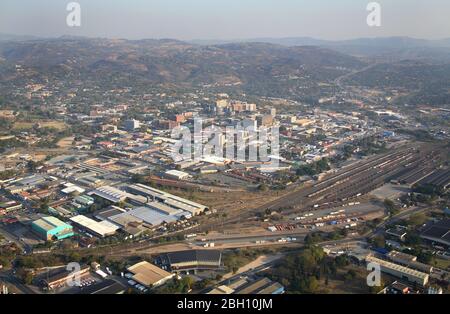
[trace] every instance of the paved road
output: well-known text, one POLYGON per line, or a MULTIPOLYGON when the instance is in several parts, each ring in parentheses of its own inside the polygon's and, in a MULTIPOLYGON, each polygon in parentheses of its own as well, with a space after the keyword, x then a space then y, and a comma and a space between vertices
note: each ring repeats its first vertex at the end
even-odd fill
POLYGON ((35 291, 30 288, 22 283, 22 282, 13 275, 11 271, 0 272, 0 278, 1 280, 14 286, 18 289, 24 294, 35 294, 35 291))

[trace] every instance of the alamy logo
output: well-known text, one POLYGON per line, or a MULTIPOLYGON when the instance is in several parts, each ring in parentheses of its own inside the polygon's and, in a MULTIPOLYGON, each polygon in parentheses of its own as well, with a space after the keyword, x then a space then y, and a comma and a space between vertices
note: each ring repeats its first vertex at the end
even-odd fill
POLYGON ((67 15, 66 22, 68 27, 80 27, 81 25, 81 7, 79 3, 77 2, 71 2, 67 4, 66 10, 71 12, 67 15))
POLYGON ((381 286, 381 269, 380 264, 373 262, 371 262, 367 264, 367 270, 371 272, 367 275, 367 285, 370 287, 377 287, 381 286))
POLYGON ((66 270, 70 272, 66 282, 68 286, 73 287, 82 285, 81 284, 81 278, 80 273, 81 267, 79 263, 75 262, 71 262, 66 266, 66 270))
POLYGON ((371 27, 380 27, 381 25, 381 6, 379 3, 375 2, 369 2, 366 8, 368 12, 369 11, 370 11, 369 15, 367 17, 366 21, 368 26, 371 27))

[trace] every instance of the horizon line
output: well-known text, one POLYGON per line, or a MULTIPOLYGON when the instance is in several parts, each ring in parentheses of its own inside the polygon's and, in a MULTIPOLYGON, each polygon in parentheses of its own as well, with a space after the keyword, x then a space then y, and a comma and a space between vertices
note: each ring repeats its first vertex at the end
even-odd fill
POLYGON ((8 33, 0 33, 0 36, 23 37, 28 37, 36 39, 59 39, 65 37, 95 39, 127 40, 129 41, 152 40, 173 40, 186 42, 205 41, 224 41, 231 42, 242 41, 246 42, 250 41, 267 40, 276 40, 299 39, 307 39, 321 41, 337 42, 367 39, 389 39, 398 38, 428 41, 438 41, 449 40, 450 36, 438 38, 431 38, 415 37, 407 35, 376 36, 351 37, 344 39, 328 39, 309 36, 266 36, 259 37, 237 38, 200 38, 182 39, 174 37, 147 37, 135 38, 115 36, 98 36, 82 35, 64 34, 56 36, 48 36, 24 34, 8 33))

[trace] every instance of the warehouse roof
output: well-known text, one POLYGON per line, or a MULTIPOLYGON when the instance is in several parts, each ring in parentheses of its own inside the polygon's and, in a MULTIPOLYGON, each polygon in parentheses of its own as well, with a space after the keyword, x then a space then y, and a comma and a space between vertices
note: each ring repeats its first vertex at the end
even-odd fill
POLYGON ((102 236, 102 237, 114 234, 118 227, 106 221, 98 222, 92 219, 82 215, 79 215, 74 217, 70 218, 71 221, 93 232, 98 235, 102 236))
POLYGON ((126 287, 116 281, 111 279, 108 279, 88 287, 82 289, 80 293, 81 294, 120 294, 126 291, 126 287))
POLYGON ((235 290, 225 285, 221 285, 209 291, 207 294, 232 294, 234 291, 235 290))
POLYGON ((143 220, 131 215, 128 213, 124 213, 116 215, 115 215, 108 218, 109 222, 110 220, 111 222, 121 226, 124 227, 131 223, 141 223, 144 221, 143 220))
POLYGON ((128 214, 140 219, 145 222, 154 226, 160 225, 164 222, 170 223, 176 221, 177 219, 176 217, 169 215, 163 214, 157 211, 147 207, 139 207, 134 209, 127 212, 126 214, 128 214))
POLYGON ((135 275, 131 278, 135 281, 146 286, 150 286, 164 279, 169 278, 174 276, 170 273, 146 261, 141 262, 127 268, 128 271, 135 275))
POLYGON ((276 282, 274 282, 268 278, 261 278, 261 279, 249 283, 243 286, 236 291, 235 294, 271 294, 275 292, 276 290, 283 289, 282 285, 276 282))
POLYGON ((417 277, 417 278, 426 279, 429 275, 425 273, 400 265, 384 260, 371 256, 366 256, 366 261, 370 262, 374 262, 384 267, 394 270, 417 277))
POLYGON ((389 258, 395 258, 411 262, 416 260, 417 258, 416 256, 400 252, 394 250, 388 253, 388 255, 389 258))
POLYGON ((169 170, 165 172, 168 176, 169 175, 177 177, 189 177, 190 175, 191 174, 182 171, 176 170, 169 170))
POLYGON ((106 209, 99 211, 95 216, 97 219, 102 220, 108 219, 109 217, 113 216, 126 212, 125 210, 119 207, 113 206, 111 206, 106 209))
POLYGON ((185 251, 170 252, 166 253, 170 263, 172 264, 190 262, 212 262, 221 263, 221 251, 217 250, 183 250, 185 251))
POLYGON ((43 229, 44 230, 49 231, 59 227, 71 227, 57 218, 50 216, 46 216, 48 217, 43 217, 33 222, 35 225, 43 229))
POLYGON ((422 237, 435 239, 438 243, 440 241, 448 243, 450 242, 450 219, 444 219, 439 222, 427 228, 421 235, 422 237))
POLYGON ((129 187, 132 190, 142 194, 156 198, 173 207, 191 212, 191 213, 196 214, 205 210, 207 206, 185 199, 153 188, 142 184, 136 184, 129 187))
POLYGON ((159 202, 148 202, 150 203, 146 203, 146 207, 148 207, 164 214, 169 215, 176 215, 181 213, 182 212, 180 209, 176 209, 174 208, 159 202))
POLYGON ((90 193, 88 194, 92 195, 96 195, 100 197, 115 203, 125 200, 128 196, 128 193, 125 192, 113 187, 109 186, 104 186, 97 189, 90 193))

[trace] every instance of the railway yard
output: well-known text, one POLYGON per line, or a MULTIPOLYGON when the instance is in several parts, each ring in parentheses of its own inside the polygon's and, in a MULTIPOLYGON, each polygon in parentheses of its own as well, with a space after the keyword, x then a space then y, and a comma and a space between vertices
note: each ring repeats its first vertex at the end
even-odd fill
MULTIPOLYGON (((232 226, 239 223, 240 227, 254 225, 257 220, 257 214, 269 211, 276 211, 283 212, 283 221, 301 220, 294 223, 295 225, 308 225, 333 221, 348 222, 383 210, 383 207, 369 206, 363 210, 348 210, 366 204, 370 204, 373 197, 370 193, 388 183, 405 186, 410 188, 415 184, 438 183, 447 187, 449 183, 449 170, 439 168, 445 159, 444 155, 445 151, 440 147, 427 144, 420 145, 406 145, 398 147, 387 153, 366 158, 328 174, 325 178, 314 183, 307 182, 304 186, 288 192, 280 197, 261 206, 241 212, 237 215, 231 215, 219 222, 223 226, 232 226), (322 212, 319 219, 324 220, 319 222, 316 217, 308 217, 315 212, 322 212)), ((207 223, 202 225, 201 229, 209 228, 207 223)), ((262 226, 268 225, 259 223, 262 226)))

